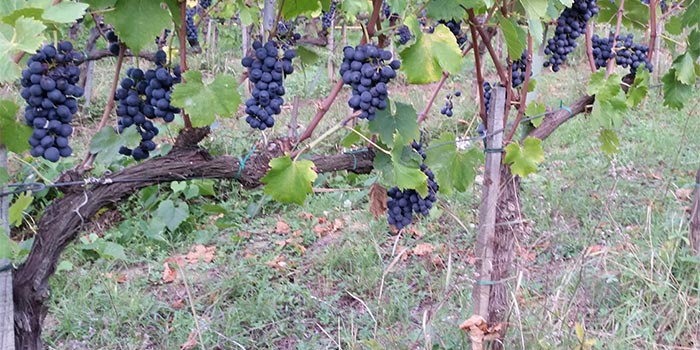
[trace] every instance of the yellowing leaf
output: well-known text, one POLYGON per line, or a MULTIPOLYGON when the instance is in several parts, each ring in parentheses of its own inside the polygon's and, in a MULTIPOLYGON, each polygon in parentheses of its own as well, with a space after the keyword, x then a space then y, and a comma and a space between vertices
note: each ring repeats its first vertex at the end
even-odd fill
POLYGON ((441 78, 443 70, 452 73, 456 73, 460 69, 462 57, 461 52, 454 36, 447 27, 441 24, 437 26, 432 34, 423 34, 416 38, 416 43, 400 52, 400 56, 402 60, 402 70, 406 75, 408 82, 417 84, 433 82, 441 78))
POLYGON ((272 159, 269 164, 271 168, 261 181, 266 184, 264 191, 278 201, 285 203, 295 203, 302 205, 307 195, 312 192, 312 182, 316 179, 317 175, 313 169, 314 163, 308 160, 293 161, 288 155, 286 156, 272 159))
POLYGON ((537 171, 537 164, 541 163, 544 159, 544 155, 542 147, 542 141, 538 138, 529 137, 524 140, 522 149, 518 143, 510 143, 505 149, 506 153, 503 162, 507 164, 511 164, 511 173, 524 177, 537 171))

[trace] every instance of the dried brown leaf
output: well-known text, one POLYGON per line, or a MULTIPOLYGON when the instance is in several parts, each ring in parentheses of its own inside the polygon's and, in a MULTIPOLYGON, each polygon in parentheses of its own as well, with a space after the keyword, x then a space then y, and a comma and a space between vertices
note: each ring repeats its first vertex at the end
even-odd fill
POLYGON ((197 345, 196 335, 196 331, 194 330, 189 334, 188 338, 180 347, 181 350, 186 350, 195 348, 197 345))
POLYGON ((195 264, 201 261, 207 263, 211 263, 215 257, 216 246, 211 246, 207 247, 201 244, 199 245, 194 245, 185 257, 186 261, 190 264, 195 264))
POLYGON ((275 232, 278 234, 286 234, 290 232, 290 227, 287 223, 282 220, 278 220, 275 227, 275 232))
POLYGON ((370 212, 376 220, 386 215, 387 205, 387 190, 382 186, 378 183, 375 183, 371 185, 369 193, 370 208, 370 212))
POLYGON ((429 243, 419 243, 412 249, 412 253, 417 256, 422 256, 426 255, 431 254, 433 253, 434 249, 433 245, 429 243))

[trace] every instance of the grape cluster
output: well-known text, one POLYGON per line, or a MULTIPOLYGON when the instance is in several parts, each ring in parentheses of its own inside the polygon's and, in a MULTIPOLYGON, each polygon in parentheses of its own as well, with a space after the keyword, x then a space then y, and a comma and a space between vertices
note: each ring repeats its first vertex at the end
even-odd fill
MULTIPOLYGON (((410 189, 401 190, 397 187, 393 187, 387 191, 388 198, 387 205, 387 220, 389 224, 394 226, 399 230, 408 225, 412 222, 413 214, 427 216, 436 199, 436 194, 439 188, 432 171, 423 162, 420 166, 421 171, 427 176, 428 188, 428 195, 422 198, 416 190, 410 189)), ((411 147, 425 160, 426 156, 422 143, 413 141, 411 147)))
POLYGON ((452 19, 448 21, 442 19, 438 21, 439 24, 443 24, 448 27, 448 28, 456 38, 457 43, 461 48, 465 44, 467 40, 467 36, 465 32, 462 32, 461 27, 461 22, 456 20, 452 19))
POLYGON ((119 55, 119 51, 120 49, 118 36, 116 34, 113 30, 108 30, 105 34, 106 38, 108 41, 108 48, 110 52, 114 55, 119 55))
POLYGON ((159 48, 164 46, 166 44, 168 36, 170 33, 171 32, 170 29, 164 29, 162 39, 160 36, 156 36, 155 41, 155 43, 159 48))
POLYGON ((374 120, 377 110, 386 110, 388 93, 387 84, 397 75, 395 71, 401 67, 400 60, 392 59, 391 52, 381 49, 371 43, 354 47, 347 46, 343 49, 344 57, 343 62, 340 67, 340 72, 343 82, 352 87, 352 95, 347 104, 356 112, 361 111, 358 118, 370 120, 374 120))
POLYGON ((198 4, 202 9, 206 9, 210 7, 212 2, 211 0, 199 0, 198 4))
MULTIPOLYGON (((448 117, 452 117, 453 115, 453 107, 454 107, 452 99, 453 99, 453 95, 451 94, 447 94, 445 100, 445 104, 443 108, 442 107, 440 113, 448 117)), ((454 97, 460 97, 462 92, 458 90, 454 92, 454 97)))
POLYGON ((194 21, 194 17, 197 11, 196 8, 186 8, 186 17, 185 21, 186 29, 186 35, 188 42, 191 46, 195 47, 199 46, 198 37, 198 31, 195 25, 194 21))
POLYGON ((491 94, 492 88, 491 84, 487 82, 483 82, 484 97, 485 109, 485 113, 488 114, 490 105, 491 94))
POLYGON ((524 82, 526 74, 527 58, 527 50, 525 50, 519 59, 513 61, 512 66, 512 87, 516 87, 520 85, 524 82))
POLYGON ((275 121, 274 116, 280 113, 284 101, 282 97, 285 93, 283 82, 286 75, 293 73, 292 59, 296 56, 295 50, 287 50, 280 56, 277 44, 272 40, 263 45, 259 40, 253 43, 254 54, 243 58, 241 63, 247 70, 250 81, 253 85, 252 97, 247 100, 245 112, 247 113, 246 122, 253 128, 263 130, 273 126, 275 121))
POLYGON ((388 1, 384 1, 382 7, 382 14, 384 18, 390 20, 390 21, 394 21, 399 19, 399 14, 394 12, 392 12, 391 6, 386 2, 388 1))
POLYGON ((613 40, 612 36, 606 38, 602 38, 597 35, 592 35, 592 51, 596 68, 601 68, 607 66, 608 60, 614 56, 616 64, 624 68, 629 68, 632 75, 636 74, 637 69, 643 64, 647 70, 651 72, 653 68, 652 64, 648 61, 648 46, 634 43, 632 33, 625 36, 618 36, 615 42, 615 54, 612 48, 613 40))
POLYGON ((27 60, 27 68, 22 71, 21 85, 22 85, 21 95, 27 103, 25 110, 25 120, 26 124, 33 127, 33 132, 29 140, 31 147, 31 155, 35 157, 41 156, 52 162, 58 161, 60 157, 68 157, 73 153, 68 141, 72 133, 71 121, 77 110, 77 99, 83 95, 83 89, 78 85, 80 70, 77 65, 83 62, 83 55, 74 49, 69 41, 60 41, 57 46, 50 44, 39 50, 27 60))
POLYGON ((145 71, 138 68, 128 68, 126 77, 120 82, 120 87, 115 93, 117 104, 116 113, 119 118, 118 123, 118 130, 121 134, 125 128, 135 126, 142 139, 139 145, 134 150, 122 145, 118 153, 128 156, 132 156, 136 160, 141 160, 149 157, 149 152, 155 150, 156 145, 153 139, 158 134, 159 130, 151 120, 160 118, 166 123, 174 121, 175 114, 181 111, 170 104, 173 86, 181 81, 181 72, 179 66, 175 66, 171 72, 165 67, 166 54, 160 49, 156 54, 156 68, 145 71))
POLYGON ((397 31, 399 44, 404 45, 410 41, 413 37, 409 27, 405 25, 401 25, 403 26, 398 27, 397 31))
POLYGON ((291 47, 296 46, 296 41, 302 37, 299 33, 295 33, 294 31, 296 23, 290 20, 288 21, 279 21, 277 27, 276 35, 275 37, 279 47, 286 51, 291 47))
POLYGON ((599 9, 597 5, 597 0, 574 0, 572 7, 564 9, 558 19, 554 37, 548 40, 544 52, 547 56, 552 56, 542 64, 546 67, 551 66, 554 72, 559 71, 561 64, 566 60, 568 56, 577 46, 576 39, 584 33, 588 20, 598 13, 599 9))
POLYGON ((322 29, 326 30, 332 26, 334 21, 337 2, 333 1, 330 6, 328 11, 322 11, 322 19, 321 17, 322 25, 322 29))

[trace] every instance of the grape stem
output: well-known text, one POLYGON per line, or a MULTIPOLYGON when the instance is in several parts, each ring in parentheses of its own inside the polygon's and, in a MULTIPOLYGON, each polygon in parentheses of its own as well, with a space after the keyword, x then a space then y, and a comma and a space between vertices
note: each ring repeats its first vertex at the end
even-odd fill
POLYGON ((596 69, 595 64, 595 60, 593 55, 592 42, 592 38, 593 18, 587 24, 585 34, 586 50, 589 66, 591 73, 595 73, 596 69))
MULTIPOLYGON (((477 87, 479 95, 479 105, 480 110, 479 115, 481 119, 484 126, 488 128, 486 114, 486 110, 484 92, 484 78, 482 73, 481 62, 481 58, 478 50, 474 50, 475 67, 477 78, 477 87)), ((477 44, 478 40, 477 33, 475 26, 470 21, 469 26, 472 39, 472 45, 477 44)))
POLYGON ((284 6, 285 0, 281 0, 279 6, 278 12, 276 17, 272 32, 270 34, 270 38, 271 38, 275 37, 278 27, 278 25, 282 16, 282 10, 284 6))
POLYGON ((507 137, 504 141, 504 144, 507 144, 511 142, 523 116, 525 112, 527 101, 527 97, 529 88, 529 84, 532 65, 532 39, 530 31, 528 31, 527 38, 527 46, 526 69, 525 76, 521 90, 520 97, 519 106, 516 117, 513 123, 510 131, 507 137))
MULTIPOLYGON (((182 1, 180 4, 180 15, 183 20, 180 26, 178 34, 180 47, 180 66, 182 74, 181 83, 185 83, 184 73, 188 70, 186 58, 187 54, 186 43, 186 30, 184 20, 186 16, 186 2, 182 1)), ((184 121, 185 129, 192 129, 192 124, 190 119, 183 107, 180 113, 184 121)))
POLYGON ((611 46, 613 55, 608 62, 606 69, 606 73, 605 77, 608 78, 612 73, 614 68, 614 64, 616 60, 616 56, 617 54, 615 50, 617 38, 620 34, 624 5, 624 0, 620 0, 619 7, 617 13, 617 20, 614 34, 613 39, 611 46))
POLYGON ((315 147, 322 141, 337 131, 344 127, 342 122, 336 124, 327 130, 321 135, 310 143, 305 146, 294 155, 294 161, 297 161, 301 154, 315 147))
POLYGON ((375 148, 383 153, 390 155, 389 151, 384 149, 367 137, 350 126, 344 125, 344 128, 356 134, 375 148))
POLYGON ((655 48, 656 44, 657 32, 657 18, 656 7, 658 3, 657 0, 649 0, 650 14, 649 23, 650 35, 648 47, 649 47, 647 57, 650 63, 652 62, 652 58, 655 48))
MULTIPOLYGON (((126 50, 126 46, 121 42, 119 45, 119 53, 117 60, 114 76, 108 97, 107 103, 101 119, 97 127, 97 130, 102 130, 107 124, 114 105, 115 94, 119 84, 120 76, 124 58, 124 54, 126 50)), ((91 168, 97 154, 94 154, 88 150, 83 162, 76 168, 81 175, 83 173, 91 168)))
POLYGON ((477 31, 482 39, 482 41, 488 50, 496 69, 502 84, 506 87, 508 79, 506 74, 496 52, 490 42, 491 38, 483 29, 479 24, 472 8, 467 10, 469 17, 470 26, 474 26, 477 31))
MULTIPOLYGON (((322 103, 314 117, 302 134, 297 142, 297 145, 310 137, 315 129, 323 118, 339 93, 342 89, 344 83, 341 78, 333 87, 330 93, 322 103)), ((382 0, 373 0, 374 8, 366 29, 366 36, 363 37, 360 44, 366 44, 370 38, 374 35, 374 29, 376 21, 379 19, 379 12, 381 9, 382 0)))
MULTIPOLYGON (((437 97, 440 91, 446 80, 449 76, 448 72, 443 71, 442 76, 440 80, 436 86, 425 108, 418 114, 417 123, 423 122, 427 117, 428 113, 437 97)), ((474 47, 472 42, 468 44, 462 52, 462 56, 464 56, 474 47)))

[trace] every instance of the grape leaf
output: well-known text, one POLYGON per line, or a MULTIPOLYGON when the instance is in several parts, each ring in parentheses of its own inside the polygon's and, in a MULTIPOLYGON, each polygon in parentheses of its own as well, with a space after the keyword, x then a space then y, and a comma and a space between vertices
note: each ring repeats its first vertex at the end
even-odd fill
POLYGON ((531 101, 526 108, 525 113, 528 117, 532 117, 536 116, 536 118, 530 120, 530 122, 533 126, 538 127, 542 122, 544 118, 544 113, 546 112, 546 108, 543 103, 539 103, 535 101, 531 101))
POLYGON ((394 146, 389 155, 382 152, 377 153, 374 160, 374 168, 381 172, 381 178, 383 183, 386 187, 397 186, 400 190, 409 189, 415 189, 423 197, 428 196, 427 177, 420 169, 420 164, 422 160, 419 154, 412 149, 409 145, 409 141, 396 134, 394 137, 394 146))
POLYGON ((633 83, 630 87, 627 94, 627 103, 628 107, 632 108, 637 106, 646 96, 648 91, 648 87, 650 79, 650 73, 645 69, 638 69, 633 83))
POLYGON ((525 10, 527 14, 528 18, 537 19, 542 17, 546 17, 548 7, 549 3, 547 0, 519 0, 525 10))
MULTIPOLYGON (((627 28, 636 28, 644 31, 649 20, 649 6, 644 4, 640 1, 625 1, 624 4, 623 14, 621 23, 627 28)), ((599 8, 598 23, 616 23, 617 19, 617 15, 619 8, 619 2, 602 1, 598 2, 599 8)))
POLYGON ((227 118, 232 116, 236 113, 241 97, 237 90, 238 85, 236 81, 232 76, 224 74, 220 74, 209 85, 204 85, 202 81, 202 74, 198 71, 188 71, 183 74, 185 82, 176 85, 172 94, 172 104, 185 110, 190 115, 193 127, 200 127, 209 125, 215 120, 216 116, 227 118))
POLYGON ((395 114, 392 115, 390 109, 381 110, 377 111, 375 119, 369 122, 369 130, 379 135, 382 141, 389 147, 393 147, 394 133, 397 132, 406 140, 417 140, 420 136, 417 120, 417 115, 415 110, 411 105, 398 102, 396 102, 396 107, 395 114))
POLYGON ((523 52, 526 48, 527 34, 524 29, 517 24, 512 18, 505 18, 501 16, 497 16, 507 45, 509 56, 514 59, 520 58, 523 52))
POLYGON ((44 9, 42 8, 28 7, 26 8, 19 9, 7 15, 2 18, 2 22, 14 26, 17 19, 22 18, 29 18, 34 19, 41 22, 44 9))
POLYGON ((32 202, 34 197, 28 191, 19 195, 15 202, 10 206, 9 211, 8 219, 10 224, 16 227, 22 224, 23 212, 30 206, 32 202))
POLYGON ((700 32, 696 29, 695 29, 691 31, 691 32, 687 37, 686 41, 687 43, 687 50, 696 61, 699 56, 700 58, 700 45, 697 44, 700 43, 700 32))
POLYGON ((601 150, 608 155, 612 155, 618 151, 620 142, 618 137, 614 131, 609 129, 602 129, 599 136, 599 140, 601 143, 601 150))
POLYGON ((274 199, 283 203, 295 203, 302 205, 307 195, 313 191, 312 184, 318 174, 313 170, 314 164, 311 160, 292 160, 289 155, 283 157, 273 158, 270 162, 270 171, 260 180, 265 184, 264 193, 271 195, 274 199))
POLYGON ((185 202, 178 200, 176 205, 172 200, 168 199, 161 202, 158 207, 154 215, 155 219, 161 220, 170 231, 174 231, 182 223, 188 218, 190 214, 188 205, 185 202))
POLYGON ((689 100, 693 91, 693 86, 682 83, 675 78, 677 74, 674 68, 671 68, 662 78, 664 97, 664 105, 679 110, 683 108, 685 101, 689 100))
POLYGON ((454 36, 447 27, 441 24, 437 26, 432 34, 424 34, 417 37, 415 44, 402 50, 399 54, 403 62, 401 70, 405 73, 409 83, 427 83, 439 80, 442 75, 443 70, 452 74, 457 72, 461 65, 462 55, 454 36))
MULTIPOLYGON (((0 259, 14 259, 20 251, 18 244, 12 240, 10 238, 6 233, 0 232, 0 259)), ((0 230, 5 231, 1 229, 0 230)))
POLYGON ((134 52, 139 52, 146 46, 153 42, 153 38, 161 34, 162 29, 171 27, 171 17, 169 12, 161 7, 161 1, 145 0, 117 0, 113 10, 104 13, 104 21, 113 25, 116 33, 123 42, 134 52))
POLYGON ((587 89, 587 93, 591 95, 596 95, 596 98, 606 98, 610 96, 615 96, 621 91, 621 79, 619 75, 614 73, 612 74, 606 79, 604 70, 601 70, 591 75, 589 83, 587 89))
POLYGON ((428 3, 426 10, 426 16, 430 18, 450 20, 453 19, 459 21, 466 15, 464 8, 482 8, 486 6, 484 1, 478 0, 433 0, 428 3))
POLYGON ((96 162, 102 164, 110 164, 122 156, 118 152, 122 145, 126 146, 133 145, 139 142, 141 137, 137 130, 133 127, 126 128, 121 134, 117 134, 112 126, 106 126, 93 136, 93 137, 90 143, 90 152, 93 154, 97 154, 96 158, 96 162))
POLYGON ((505 149, 506 153, 503 162, 507 164, 511 164, 511 173, 524 177, 537 171, 537 164, 541 163, 544 159, 544 153, 542 147, 542 140, 532 137, 528 137, 524 140, 522 148, 516 143, 509 144, 505 149))
POLYGON ((298 45, 296 49, 297 55, 303 64, 307 64, 311 65, 318 61, 320 58, 319 54, 314 50, 308 47, 302 45, 298 45))
POLYGON ((11 37, 4 36, 4 31, 0 33, 0 54, 10 54, 16 51, 34 52, 41 45, 45 38, 43 32, 46 26, 39 21, 31 18, 20 17, 15 21, 14 30, 11 37))
POLYGON ((452 133, 443 133, 439 139, 432 144, 426 151, 427 156, 425 162, 428 167, 435 173, 436 179, 440 187, 440 193, 451 194, 453 189, 463 193, 474 181, 476 174, 476 168, 479 163, 483 161, 483 153, 480 149, 473 147, 466 151, 459 151, 456 146, 455 141, 455 135, 452 133))
POLYGON ((0 100, 0 144, 4 144, 8 150, 16 153, 20 153, 30 148, 27 141, 31 135, 32 129, 24 124, 17 122, 15 117, 19 107, 9 100, 0 100))
POLYGON ((696 79, 695 68, 695 58, 693 58, 689 52, 687 52, 675 58, 673 65, 673 68, 675 68, 676 76, 675 78, 682 83, 687 85, 691 85, 695 84, 696 79))
POLYGON ((597 95, 592 108, 591 115, 591 123, 604 128, 611 129, 621 125, 628 110, 628 108, 624 93, 620 92, 619 94, 613 97, 603 98, 597 98, 602 95, 597 95))
POLYGON ((115 5, 117 0, 83 0, 82 2, 89 4, 89 8, 92 10, 102 9, 114 6, 115 5))
POLYGON ((63 1, 57 4, 47 7, 43 14, 42 18, 47 21, 57 23, 73 23, 79 18, 83 17, 84 14, 89 5, 87 4, 69 1, 63 1))
POLYGON ((700 1, 690 1, 685 8, 683 12, 682 19, 682 23, 684 27, 692 27, 696 25, 700 25, 700 1))
POLYGON ((316 0, 287 0, 283 2, 282 12, 282 16, 286 19, 291 19, 303 14, 311 14, 317 12, 321 10, 321 3, 316 0))

